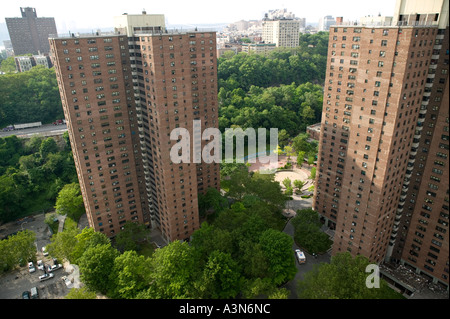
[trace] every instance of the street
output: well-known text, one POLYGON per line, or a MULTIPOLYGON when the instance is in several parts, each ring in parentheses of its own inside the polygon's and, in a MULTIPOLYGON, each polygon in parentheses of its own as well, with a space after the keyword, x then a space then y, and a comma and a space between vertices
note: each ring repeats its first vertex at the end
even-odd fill
MULTIPOLYGON (((306 259, 306 263, 302 264, 298 263, 297 258, 296 261, 297 273, 294 278, 283 286, 290 291, 289 299, 297 299, 298 281, 303 279, 304 274, 312 270, 315 265, 319 265, 321 263, 329 263, 331 259, 330 253, 326 253, 319 255, 315 258, 311 255, 306 252, 294 242, 292 249, 292 254, 294 254, 295 249, 300 249, 305 252, 306 259)), ((294 228, 291 224, 289 220, 285 227, 284 232, 294 238, 294 228)), ((295 204, 303 208, 308 208, 306 203, 299 203, 302 201, 299 201, 295 204)), ((301 209, 300 207, 295 209, 301 209)))
POLYGON ((67 126, 66 124, 56 125, 51 124, 47 124, 39 127, 30 128, 18 130, 6 131, 0 131, 0 138, 3 138, 8 136, 15 135, 19 137, 30 137, 34 134, 40 134, 44 136, 48 136, 62 134, 62 132, 67 130, 67 126))

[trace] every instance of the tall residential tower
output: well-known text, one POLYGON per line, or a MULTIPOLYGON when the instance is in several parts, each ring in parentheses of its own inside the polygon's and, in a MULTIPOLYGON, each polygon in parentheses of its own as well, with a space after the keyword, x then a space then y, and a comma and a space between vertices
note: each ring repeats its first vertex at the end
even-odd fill
MULTIPOLYGON (((448 141, 444 130, 448 128, 448 112, 443 111, 445 97, 443 93, 447 82, 448 50, 442 49, 444 35, 448 30, 448 12, 443 11, 444 0, 439 7, 426 14, 411 17, 399 12, 395 15, 402 22, 389 26, 350 25, 331 26, 330 31, 327 69, 318 162, 318 171, 313 207, 321 216, 327 225, 335 229, 333 253, 348 251, 354 255, 361 254, 378 263, 390 260, 403 208, 399 206, 412 191, 408 185, 411 179, 422 180, 423 189, 434 186, 438 180, 448 178, 448 160, 432 156, 432 164, 416 164, 419 149, 426 148, 431 151, 448 154, 448 141), (434 121, 440 119, 439 133, 437 129, 422 131, 427 126, 434 127, 438 125, 427 120, 434 121), (435 147, 419 145, 423 133, 430 136, 421 140, 435 147), (442 171, 442 176, 431 174, 433 168, 442 171), (416 176, 412 176, 412 167, 417 166, 416 176), (440 74, 436 75, 438 62, 440 74)), ((439 217, 437 212, 429 215, 441 230, 438 234, 441 246, 430 250, 437 259, 428 256, 433 263, 445 265, 448 274, 448 211, 446 222, 438 224, 439 217), (437 249, 441 252, 438 258, 437 249)), ((396 252, 403 261, 414 239, 410 236, 396 252), (406 247, 405 242, 411 243, 406 247)), ((442 205, 448 197, 448 186, 440 185, 437 197, 442 199, 438 205, 442 205)), ((417 225, 407 222, 401 232, 413 234, 418 231, 417 225)), ((414 266, 430 273, 423 261, 414 266)), ((439 274, 435 277, 448 285, 448 278, 439 274)), ((435 232, 433 227, 426 245, 433 244, 432 237, 435 232)), ((410 211, 405 215, 417 214, 410 211)), ((419 210, 426 209, 422 204, 419 210)))
MULTIPOLYGON (((219 164, 199 162, 174 163, 169 153, 177 142, 171 135, 173 130, 184 128, 193 138, 195 131, 218 126, 217 81, 215 32, 170 32, 160 23, 165 19, 144 13, 141 17, 127 15, 115 20, 116 34, 108 35, 55 38, 50 40, 62 99, 81 187, 90 226, 113 237, 126 221, 134 220, 160 229, 164 238, 168 241, 188 239, 200 224, 198 209, 198 194, 212 187, 219 188, 219 164)), ((200 147, 207 142, 199 140, 200 147)))
POLYGON ((37 16, 36 9, 27 7, 25 8, 20 8, 22 17, 18 18, 5 18, 9 34, 15 55, 34 54, 47 54, 50 50, 48 39, 50 35, 55 36, 57 32, 56 26, 54 18, 38 18, 37 16))

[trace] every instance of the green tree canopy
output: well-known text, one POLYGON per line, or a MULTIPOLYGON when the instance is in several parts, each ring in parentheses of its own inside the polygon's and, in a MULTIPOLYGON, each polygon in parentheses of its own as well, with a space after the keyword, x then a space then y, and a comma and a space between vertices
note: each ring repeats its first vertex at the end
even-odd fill
POLYGON ((367 288, 366 281, 370 273, 366 272, 366 268, 370 263, 366 257, 359 255, 353 258, 348 251, 343 253, 339 253, 333 256, 330 263, 322 263, 318 265, 304 275, 304 280, 299 281, 298 290, 298 295, 300 299, 404 299, 401 295, 392 290, 383 279, 380 278, 380 284, 379 288, 367 288))
POLYGON ((78 221, 79 217, 85 212, 83 200, 81 193, 80 187, 78 183, 72 183, 64 186, 59 193, 56 201, 55 208, 58 213, 63 214, 67 214, 67 216, 76 221, 78 221))
POLYGON ((80 277, 83 282, 90 290, 99 292, 106 295, 110 290, 114 288, 113 283, 115 282, 113 278, 111 278, 111 274, 114 274, 113 270, 116 257, 119 257, 119 252, 109 244, 102 244, 98 245, 92 246, 85 251, 79 260, 80 277))
POLYGON ((20 231, 4 240, 0 240, 0 274, 7 271, 12 269, 19 265, 26 265, 30 261, 36 262, 36 248, 34 242, 36 238, 36 234, 33 231, 26 230, 20 231))

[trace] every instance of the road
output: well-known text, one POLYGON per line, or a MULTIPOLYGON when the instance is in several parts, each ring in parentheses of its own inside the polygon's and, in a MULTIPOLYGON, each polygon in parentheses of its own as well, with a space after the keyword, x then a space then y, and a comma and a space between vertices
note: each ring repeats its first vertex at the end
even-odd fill
POLYGON ((35 134, 38 134, 46 136, 57 135, 61 134, 68 129, 66 124, 56 125, 51 124, 47 124, 39 127, 25 129, 19 130, 8 131, 6 132, 0 131, 0 137, 5 137, 13 135, 17 135, 19 137, 30 137, 35 134))
MULTIPOLYGON (((298 287, 298 281, 303 279, 304 274, 312 270, 314 266, 323 263, 330 263, 331 257, 329 253, 318 255, 316 259, 311 255, 305 252, 306 258, 306 263, 302 264, 299 264, 296 257, 296 266, 298 271, 293 280, 290 281, 283 286, 290 291, 289 299, 297 299, 298 297, 297 293, 298 287)), ((294 228, 289 220, 284 229, 283 232, 289 235, 294 239, 294 228)), ((312 206, 310 204, 309 207, 307 202, 303 200, 300 200, 295 203, 295 209, 308 208, 312 206), (296 208, 300 206, 302 208, 296 208)), ((295 249, 302 249, 294 242, 292 249, 292 255, 295 249)))

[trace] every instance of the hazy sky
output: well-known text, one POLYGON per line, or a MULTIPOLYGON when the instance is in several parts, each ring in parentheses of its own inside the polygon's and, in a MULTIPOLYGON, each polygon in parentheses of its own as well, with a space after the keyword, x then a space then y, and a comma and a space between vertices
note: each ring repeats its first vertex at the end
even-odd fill
POLYGON ((367 15, 383 15, 392 16, 396 0, 255 0, 145 0, 120 0, 70 0, 66 1, 46 0, 3 0, 0 7, 0 22, 5 23, 5 17, 21 17, 20 7, 35 7, 38 17, 54 17, 58 32, 74 31, 85 28, 93 29, 113 27, 113 17, 124 13, 140 14, 144 8, 148 14, 164 14, 168 24, 188 24, 194 26, 198 24, 230 23, 242 20, 260 20, 268 10, 285 8, 297 17, 306 18, 307 23, 317 23, 321 16, 329 15, 342 17, 346 20, 354 20, 367 15))

